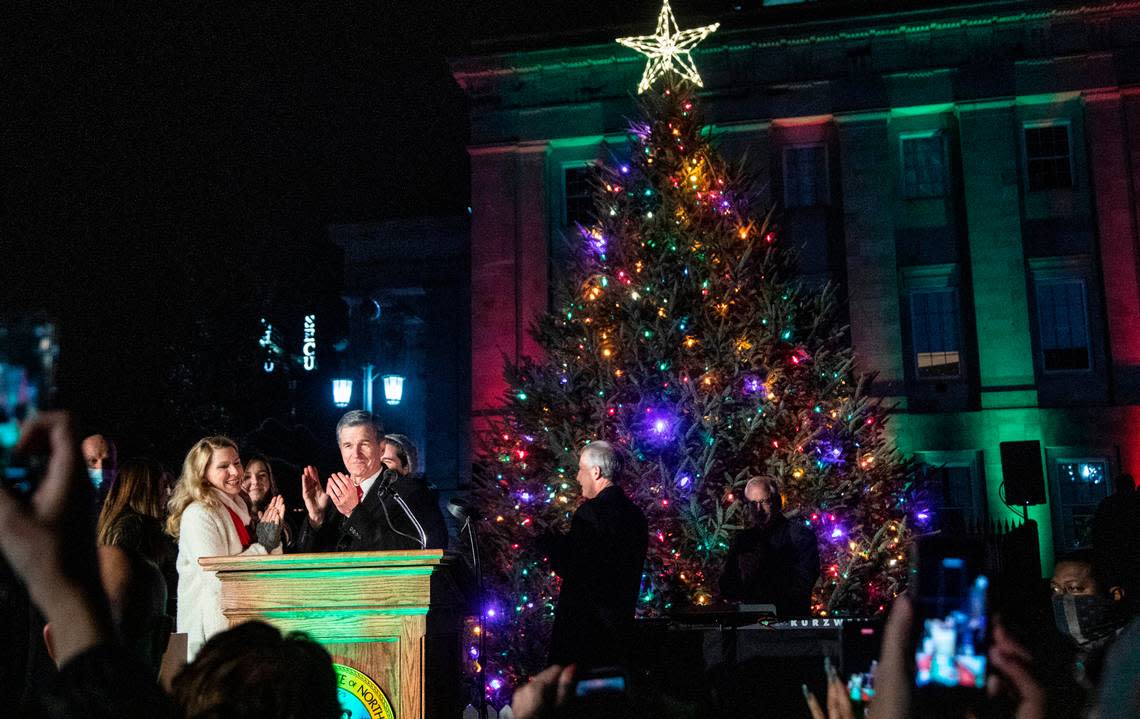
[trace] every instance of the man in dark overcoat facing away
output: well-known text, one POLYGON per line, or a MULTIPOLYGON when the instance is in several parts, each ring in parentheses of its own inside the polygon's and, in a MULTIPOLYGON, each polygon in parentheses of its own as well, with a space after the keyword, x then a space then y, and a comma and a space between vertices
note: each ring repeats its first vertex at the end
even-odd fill
POLYGON ((549 664, 577 664, 580 670, 596 667, 626 665, 633 636, 634 617, 647 549, 647 522, 644 514, 624 493, 619 483, 619 458, 613 446, 603 441, 593 441, 580 451, 577 479, 584 501, 574 513, 569 534, 548 533, 538 540, 562 582, 550 645, 549 664))

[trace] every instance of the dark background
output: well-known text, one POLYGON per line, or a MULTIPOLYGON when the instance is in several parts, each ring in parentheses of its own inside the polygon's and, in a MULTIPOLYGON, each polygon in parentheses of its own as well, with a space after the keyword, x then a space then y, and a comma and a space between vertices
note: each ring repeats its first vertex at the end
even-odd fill
MULTIPOLYGON (((122 454, 153 453, 174 462, 204 432, 245 433, 264 417, 288 415, 290 394, 285 379, 262 374, 257 344, 260 316, 273 318, 298 341, 302 312, 317 310, 324 340, 344 334, 340 250, 328 241, 327 225, 429 213, 463 213, 467 205, 466 122, 463 94, 449 77, 446 56, 467 43, 442 5, 427 13, 411 3, 234 7, 169 4, 143 12, 5 11, 1 66, 9 88, 3 134, 3 218, 0 261, 4 309, 44 307, 60 320, 63 349, 60 380, 64 402, 78 410, 87 429, 103 431, 117 439, 122 454)), ((303 378, 293 395, 300 421, 331 432, 327 378, 303 378)))
MULTIPOLYGON (((268 417, 291 418, 324 437, 334 419, 326 373, 302 377, 291 392, 284 376, 261 373, 257 343, 260 317, 270 317, 298 347, 302 313, 317 310, 326 369, 331 343, 346 332, 340 250, 327 239, 329 224, 374 221, 397 217, 464 214, 468 204, 467 120, 464 96, 450 76, 446 58, 513 48, 609 41, 618 34, 651 33, 660 4, 655 0, 628 2, 398 2, 253 4, 159 3, 155 7, 106 10, 18 2, 0 11, 0 73, 5 79, 0 201, 0 299, 4 312, 43 307, 60 320, 63 347, 60 380, 64 402, 79 412, 85 429, 114 436, 124 457, 146 452, 174 464, 193 441, 209 431, 243 435, 268 417)), ((750 9, 719 0, 678 7, 683 28, 750 9)))

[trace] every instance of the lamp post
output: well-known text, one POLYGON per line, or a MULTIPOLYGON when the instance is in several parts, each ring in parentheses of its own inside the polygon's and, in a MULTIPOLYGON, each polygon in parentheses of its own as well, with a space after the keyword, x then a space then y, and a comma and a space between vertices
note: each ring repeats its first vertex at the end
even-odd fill
MULTIPOLYGON (((385 403, 392 406, 398 405, 402 402, 404 393, 405 379, 403 375, 391 373, 378 375, 373 364, 365 364, 362 369, 363 374, 362 391, 362 407, 365 411, 372 412, 374 404, 374 385, 377 379, 382 379, 385 403)), ((353 380, 346 378, 337 378, 332 381, 334 404, 338 407, 348 407, 351 401, 353 385, 353 380)))

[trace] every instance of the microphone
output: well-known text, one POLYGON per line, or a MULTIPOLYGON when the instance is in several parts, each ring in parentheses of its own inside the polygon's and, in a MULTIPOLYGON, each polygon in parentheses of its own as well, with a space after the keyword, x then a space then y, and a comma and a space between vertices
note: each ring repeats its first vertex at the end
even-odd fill
POLYGON ((395 493, 394 485, 399 477, 398 473, 395 469, 389 468, 385 468, 377 478, 377 490, 384 494, 395 493))
POLYGON ((482 518, 482 514, 478 507, 472 504, 467 500, 461 497, 456 496, 451 498, 447 506, 448 512, 457 520, 462 523, 468 521, 477 521, 482 518))

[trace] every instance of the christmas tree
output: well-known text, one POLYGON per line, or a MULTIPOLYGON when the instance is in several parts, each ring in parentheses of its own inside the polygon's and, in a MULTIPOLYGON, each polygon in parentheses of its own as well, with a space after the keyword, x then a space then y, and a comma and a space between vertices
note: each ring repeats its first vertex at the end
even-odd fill
POLYGON ((597 171, 594 223, 579 228, 575 265, 551 280, 556 286, 556 310, 541 318, 534 331, 546 354, 506 368, 510 389, 504 413, 490 430, 474 493, 485 515, 480 526, 487 590, 484 609, 485 657, 471 644, 472 668, 485 663, 488 693, 497 700, 521 678, 542 667, 559 584, 533 539, 549 527, 565 530, 579 499, 575 479, 578 452, 589 440, 608 439, 625 455, 624 491, 643 509, 650 524, 650 542, 639 603, 642 614, 653 615, 715 603, 722 564, 734 532, 747 524, 742 492, 748 478, 764 473, 781 479, 785 488, 785 514, 817 532, 823 572, 814 594, 813 610, 823 617, 879 613, 903 587, 907 528, 928 517, 913 501, 910 469, 884 435, 885 410, 864 393, 866 381, 855 378, 850 347, 834 288, 813 289, 796 282, 794 252, 782 242, 769 210, 757 214, 746 183, 716 152, 697 112, 691 83, 683 81, 647 94, 642 121, 632 126, 630 159, 597 171))

